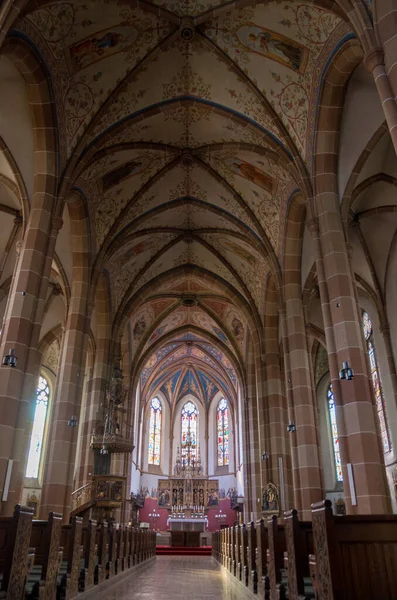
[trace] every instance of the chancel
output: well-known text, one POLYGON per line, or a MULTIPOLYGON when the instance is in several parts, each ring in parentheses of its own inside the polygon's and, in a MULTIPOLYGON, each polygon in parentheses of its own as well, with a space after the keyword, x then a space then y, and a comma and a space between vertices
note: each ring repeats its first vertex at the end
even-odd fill
POLYGON ((395 0, 285 0, 66 0, 0 0, 0 598, 7 600, 167 599, 176 597, 234 599, 396 600, 397 594, 397 324, 394 311, 397 304, 397 36, 395 0))

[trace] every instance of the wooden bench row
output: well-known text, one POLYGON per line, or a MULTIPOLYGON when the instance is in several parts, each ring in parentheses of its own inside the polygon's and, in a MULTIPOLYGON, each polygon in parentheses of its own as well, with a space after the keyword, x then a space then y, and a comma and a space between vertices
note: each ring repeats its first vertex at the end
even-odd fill
POLYGON ((297 511, 286 511, 282 520, 274 516, 251 523, 223 529, 212 534, 213 557, 218 561, 255 594, 259 597, 271 600, 308 600, 312 598, 319 600, 395 600, 397 596, 397 515, 333 516, 331 502, 327 501, 312 505, 312 522, 299 521, 297 511))
POLYGON ((115 527, 111 524, 99 523, 91 519, 85 527, 81 518, 74 516, 69 525, 62 525, 62 515, 50 512, 48 520, 33 520, 33 509, 17 505, 11 518, 0 517, 0 600, 70 600, 95 585, 154 556, 156 547, 156 537, 154 532, 126 527, 115 527))

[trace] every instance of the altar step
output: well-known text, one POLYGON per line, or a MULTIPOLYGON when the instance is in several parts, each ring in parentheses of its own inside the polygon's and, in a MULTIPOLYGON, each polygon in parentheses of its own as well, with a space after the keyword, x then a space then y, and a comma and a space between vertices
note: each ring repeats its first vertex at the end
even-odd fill
POLYGON ((191 547, 173 546, 175 547, 156 545, 156 556, 165 555, 169 556, 174 555, 197 556, 211 556, 212 552, 212 546, 191 547))

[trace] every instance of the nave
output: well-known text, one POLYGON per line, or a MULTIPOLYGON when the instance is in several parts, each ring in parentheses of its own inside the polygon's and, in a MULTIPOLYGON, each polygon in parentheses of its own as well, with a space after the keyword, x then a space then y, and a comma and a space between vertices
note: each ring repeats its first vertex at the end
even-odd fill
POLYGON ((138 573, 130 576, 121 583, 116 585, 97 598, 97 600, 164 600, 178 600, 208 600, 214 598, 221 600, 248 600, 253 596, 238 584, 234 582, 231 576, 211 557, 178 556, 158 557, 138 573))

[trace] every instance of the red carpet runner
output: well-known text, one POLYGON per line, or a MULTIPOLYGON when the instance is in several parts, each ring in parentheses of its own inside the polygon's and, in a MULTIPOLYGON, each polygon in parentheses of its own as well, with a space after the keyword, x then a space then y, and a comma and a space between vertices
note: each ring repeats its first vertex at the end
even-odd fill
POLYGON ((158 545, 156 548, 156 555, 174 555, 197 556, 211 556, 212 552, 212 546, 194 547, 175 547, 158 545))

